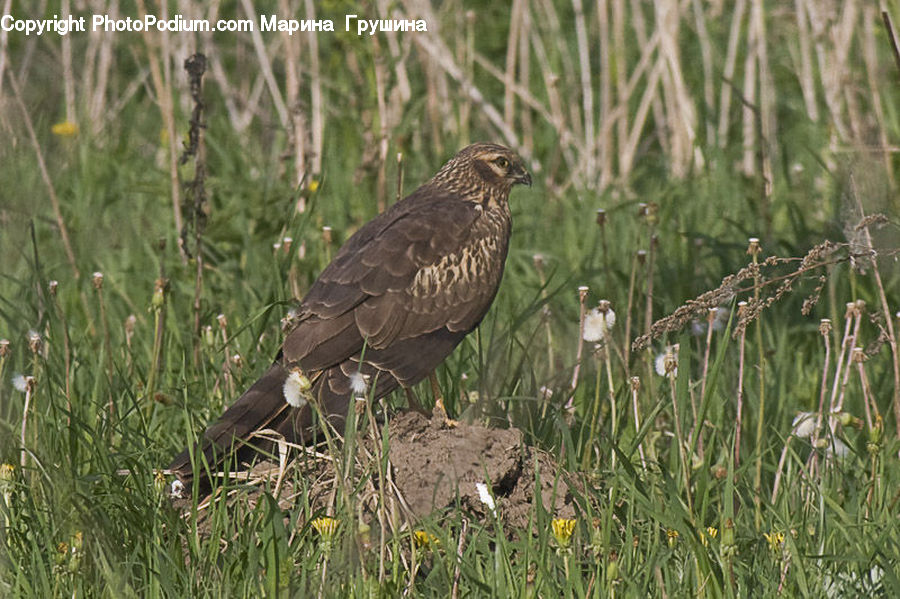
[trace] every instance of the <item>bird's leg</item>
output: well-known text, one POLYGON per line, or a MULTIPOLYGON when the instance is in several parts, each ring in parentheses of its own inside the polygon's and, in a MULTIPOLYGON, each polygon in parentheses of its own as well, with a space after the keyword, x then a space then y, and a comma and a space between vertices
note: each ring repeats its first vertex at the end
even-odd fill
POLYGON ((429 379, 432 389, 433 395, 435 399, 435 410, 442 418, 446 426, 451 428, 458 426, 458 421, 451 419, 448 414, 444 405, 442 393, 437 379, 435 371, 431 371, 429 375, 429 379))
POLYGON ((428 419, 431 415, 429 412, 425 410, 417 398, 414 392, 411 388, 404 387, 404 391, 405 391, 410 409, 423 415, 428 419))

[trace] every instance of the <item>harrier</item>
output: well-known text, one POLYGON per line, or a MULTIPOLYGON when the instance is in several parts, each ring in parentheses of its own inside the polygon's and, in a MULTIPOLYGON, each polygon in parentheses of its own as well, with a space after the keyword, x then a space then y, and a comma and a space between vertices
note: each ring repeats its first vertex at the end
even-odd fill
MULTIPOLYGON (((301 301, 296 318, 273 365, 205 432, 195 460, 199 465, 201 451, 211 467, 232 449, 248 451, 254 432, 272 428, 291 442, 308 443, 316 432, 316 412, 341 431, 352 398, 366 385, 367 395, 380 398, 400 386, 407 388, 426 378, 481 321, 497 293, 504 268, 511 228, 508 198, 514 184, 531 185, 531 178, 518 154, 500 145, 479 142, 463 149, 422 186, 362 227, 344 244, 301 301)), ((174 459, 170 469, 184 481, 193 478, 191 452, 186 450, 174 459)))

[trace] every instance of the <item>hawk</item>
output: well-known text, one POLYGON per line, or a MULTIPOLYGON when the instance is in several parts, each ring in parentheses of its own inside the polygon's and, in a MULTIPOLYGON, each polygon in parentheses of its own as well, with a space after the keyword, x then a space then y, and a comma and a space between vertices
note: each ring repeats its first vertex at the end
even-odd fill
MULTIPOLYGON (((273 365, 204 432, 199 449, 212 467, 233 449, 253 452, 251 436, 261 429, 274 429, 290 442, 307 444, 316 432, 316 411, 340 432, 354 394, 360 394, 361 380, 369 386, 366 394, 379 399, 398 387, 409 388, 428 376, 481 321, 495 297, 503 274, 511 228, 508 198, 513 185, 532 183, 521 157, 506 147, 490 143, 477 143, 464 148, 418 189, 363 226, 344 244, 301 301, 294 322, 273 365)), ((183 480, 192 479, 191 452, 187 449, 174 459, 169 468, 183 480)))

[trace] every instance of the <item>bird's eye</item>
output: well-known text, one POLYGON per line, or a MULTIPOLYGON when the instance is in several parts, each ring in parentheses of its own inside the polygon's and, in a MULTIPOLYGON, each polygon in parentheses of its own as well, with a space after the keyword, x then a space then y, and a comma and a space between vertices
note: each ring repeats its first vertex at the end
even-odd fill
POLYGON ((500 167, 506 169, 509 165, 509 161, 504 157, 500 157, 494 160, 494 162, 500 167))

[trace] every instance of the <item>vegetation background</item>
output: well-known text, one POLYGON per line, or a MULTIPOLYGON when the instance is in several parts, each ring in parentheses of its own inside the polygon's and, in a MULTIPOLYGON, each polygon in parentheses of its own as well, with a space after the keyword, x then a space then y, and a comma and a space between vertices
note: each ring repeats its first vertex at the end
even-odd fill
MULTIPOLYGON (((259 20, 260 13, 335 21, 334 33, 80 33, 34 36, 0 31, 0 339, 0 559, 0 594, 7 596, 567 596, 900 596, 898 309, 897 143, 900 138, 900 65, 888 20, 900 18, 897 1, 519 0, 486 4, 461 0, 223 2, 60 0, 23 4, 4 0, 1 12, 20 18, 159 15, 259 20), (359 550, 358 498, 338 487, 328 514, 300 497, 286 510, 265 494, 242 504, 248 485, 232 482, 236 503, 208 507, 209 535, 197 531, 197 502, 184 518, 169 505, 158 470, 267 365, 280 345, 280 319, 353 230, 424 180, 464 144, 489 139, 515 147, 531 163, 536 185, 513 193, 514 235, 502 289, 487 319, 438 372, 451 414, 523 429, 529 444, 549 451, 583 482, 574 524, 535 504, 532 530, 513 530, 457 509, 425 523, 398 525, 368 552, 359 550), (182 162, 195 105, 183 62, 196 51, 204 54, 202 141, 182 162), (362 35, 343 29, 346 13, 366 18, 423 18, 429 31, 362 35), (601 339, 581 340, 600 300, 607 300, 618 317, 601 339), (653 332, 647 349, 633 349, 633 338, 653 332), (676 319, 650 325, 683 305, 676 319)), ((378 463, 356 472, 361 479, 385 471, 378 463)))

